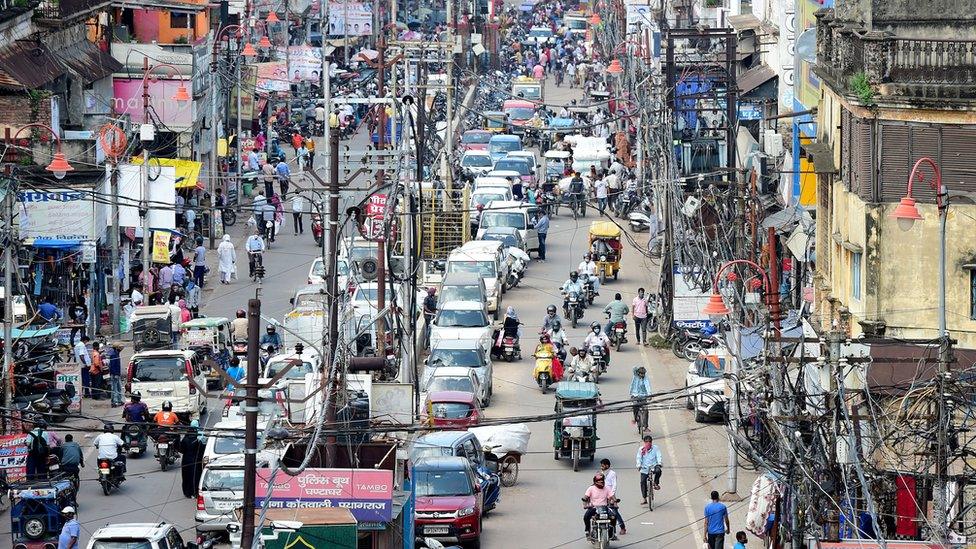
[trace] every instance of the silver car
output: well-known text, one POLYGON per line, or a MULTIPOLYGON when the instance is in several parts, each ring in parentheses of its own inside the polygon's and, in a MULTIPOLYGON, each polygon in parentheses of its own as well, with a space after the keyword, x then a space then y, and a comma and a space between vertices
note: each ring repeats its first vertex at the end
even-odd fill
POLYGON ((442 340, 433 347, 425 363, 425 368, 420 387, 426 387, 435 369, 443 367, 466 367, 472 369, 478 378, 482 389, 482 395, 479 395, 482 407, 488 407, 493 391, 493 366, 490 356, 475 340, 442 340))
MULTIPOLYGON (((199 487, 198 509, 195 514, 196 530, 198 534, 206 532, 224 532, 229 524, 238 523, 237 510, 243 507, 244 471, 244 454, 233 454, 214 459, 204 468, 199 487)), ((259 468, 269 467, 271 462, 268 455, 259 452, 257 459, 259 468)))

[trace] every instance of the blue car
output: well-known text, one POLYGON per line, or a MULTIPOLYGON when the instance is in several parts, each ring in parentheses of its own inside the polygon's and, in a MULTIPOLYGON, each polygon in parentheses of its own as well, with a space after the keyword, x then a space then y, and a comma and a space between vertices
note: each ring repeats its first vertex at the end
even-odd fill
POLYGON ((499 134, 491 137, 487 147, 493 163, 505 157, 510 152, 523 150, 521 140, 518 136, 509 134, 499 134))
POLYGON ((411 452, 411 461, 415 463, 424 458, 435 457, 465 457, 470 461, 481 483, 482 494, 484 495, 484 513, 494 509, 500 498, 501 485, 499 477, 488 469, 485 456, 481 444, 475 435, 466 431, 451 431, 434 432, 424 435, 415 440, 411 452))

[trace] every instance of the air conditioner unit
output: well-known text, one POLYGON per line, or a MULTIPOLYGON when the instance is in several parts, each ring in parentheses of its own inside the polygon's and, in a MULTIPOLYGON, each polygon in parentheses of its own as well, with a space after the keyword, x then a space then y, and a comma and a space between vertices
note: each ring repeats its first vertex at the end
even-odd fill
POLYGON ((777 157, 783 154, 783 146, 782 135, 772 130, 763 130, 763 152, 770 156, 777 157))

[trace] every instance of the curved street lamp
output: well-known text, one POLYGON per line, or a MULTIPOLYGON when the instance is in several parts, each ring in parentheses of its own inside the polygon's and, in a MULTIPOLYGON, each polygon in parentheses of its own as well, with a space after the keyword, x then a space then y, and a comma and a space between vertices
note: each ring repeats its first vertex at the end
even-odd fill
POLYGON ((145 71, 142 81, 143 89, 144 105, 148 106, 149 97, 150 97, 148 89, 149 81, 149 77, 158 69, 167 68, 173 71, 180 79, 180 83, 177 91, 171 99, 181 103, 190 101, 190 97, 184 82, 182 73, 179 68, 171 64, 166 63, 162 63, 153 66, 145 71))
POLYGON ((59 135, 48 125, 41 123, 32 123, 21 127, 13 136, 14 142, 23 131, 29 128, 41 128, 46 130, 55 138, 56 146, 55 152, 50 163, 45 169, 53 174, 56 179, 63 179, 68 171, 74 171, 73 165, 69 164, 61 150, 61 143, 59 135))
POLYGON ((767 306, 771 307, 770 313, 773 313, 772 308, 773 301, 772 296, 775 289, 771 287, 770 280, 767 273, 761 266, 754 262, 749 260, 740 259, 726 262, 719 269, 714 277, 713 286, 713 290, 708 303, 704 308, 702 312, 710 316, 728 316, 731 312, 725 304, 722 296, 719 292, 719 283, 722 274, 730 268, 736 265, 746 265, 750 267, 759 274, 762 278, 766 292, 767 306))

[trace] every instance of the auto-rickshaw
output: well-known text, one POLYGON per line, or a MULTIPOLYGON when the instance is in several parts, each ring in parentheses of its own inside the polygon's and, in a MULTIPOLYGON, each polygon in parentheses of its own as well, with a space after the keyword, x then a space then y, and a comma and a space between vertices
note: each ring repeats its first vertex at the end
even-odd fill
POLYGON ((12 547, 40 547, 57 546, 59 536, 66 519, 60 512, 64 507, 77 505, 75 485, 68 477, 60 476, 52 479, 14 483, 10 483, 10 511, 12 547))
POLYGON ((151 350, 173 349, 173 325, 170 307, 165 305, 139 306, 134 311, 132 324, 133 334, 133 347, 136 352, 151 350))
POLYGON ((597 438, 597 418, 595 410, 600 403, 600 393, 596 384, 591 382, 576 382, 565 381, 557 383, 555 395, 556 399, 555 412, 559 414, 580 410, 581 414, 562 417, 555 420, 553 433, 554 459, 558 460, 563 457, 572 459, 574 471, 578 471, 580 460, 585 457, 592 463, 595 457, 597 438))
POLYGON ((505 123, 506 119, 505 113, 501 111, 487 111, 484 113, 485 121, 484 129, 494 133, 505 133, 508 129, 505 123))
POLYGON ((618 278, 622 253, 621 230, 616 224, 608 221, 594 221, 589 230, 589 240, 590 252, 597 266, 597 273, 602 285, 611 274, 614 279, 618 278))
MULTIPOLYGON (((196 352, 202 364, 214 363, 220 368, 226 371, 230 364, 233 348, 233 344, 231 340, 231 322, 225 317, 201 317, 183 323, 181 328, 183 345, 188 349, 196 352)), ((206 371, 207 387, 212 388, 222 387, 223 383, 217 371, 212 366, 206 371)))

